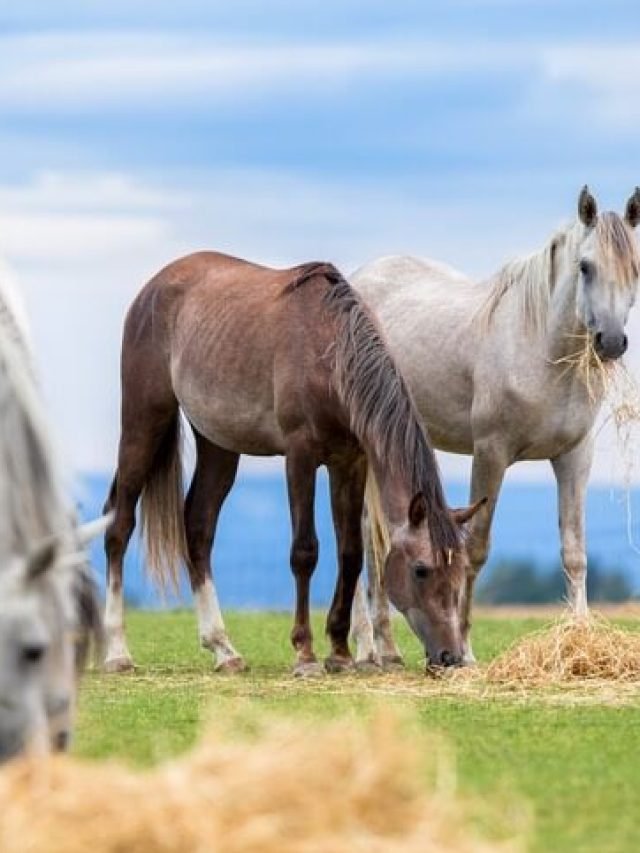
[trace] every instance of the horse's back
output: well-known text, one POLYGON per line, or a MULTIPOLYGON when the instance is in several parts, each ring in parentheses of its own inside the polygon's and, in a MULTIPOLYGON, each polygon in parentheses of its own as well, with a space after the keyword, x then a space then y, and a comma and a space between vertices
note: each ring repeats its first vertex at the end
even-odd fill
POLYGON ((432 259, 398 255, 381 257, 362 266, 353 273, 350 280, 356 289, 369 299, 382 299, 396 291, 417 290, 423 297, 428 296, 429 292, 456 286, 465 291, 474 286, 469 278, 453 267, 432 259))

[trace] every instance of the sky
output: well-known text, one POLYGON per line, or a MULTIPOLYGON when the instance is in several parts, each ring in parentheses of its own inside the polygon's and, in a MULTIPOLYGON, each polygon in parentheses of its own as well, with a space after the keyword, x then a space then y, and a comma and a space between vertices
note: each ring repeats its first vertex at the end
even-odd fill
MULTIPOLYGON (((55 3, 23 1, 0 6, 0 252, 16 273, 29 310, 42 380, 55 428, 69 464, 79 471, 111 470, 116 456, 119 412, 118 362, 122 321, 126 308, 147 278, 176 256, 202 248, 218 249, 262 263, 287 266, 311 259, 331 259, 346 273, 378 255, 405 253, 441 259, 483 279, 509 259, 542 246, 559 223, 573 217, 579 188, 588 181, 603 208, 619 210, 640 179, 640 5, 636 1, 452 0, 446 3, 338 0, 201 2, 59 0, 55 3)), ((594 478, 607 484, 624 471, 610 429, 599 434, 594 478)), ((640 310, 630 323, 630 363, 640 379, 640 310)), ((514 478, 548 478, 548 465, 516 465, 514 478)), ((446 458, 442 465, 449 476, 466 477, 469 463, 446 458)))

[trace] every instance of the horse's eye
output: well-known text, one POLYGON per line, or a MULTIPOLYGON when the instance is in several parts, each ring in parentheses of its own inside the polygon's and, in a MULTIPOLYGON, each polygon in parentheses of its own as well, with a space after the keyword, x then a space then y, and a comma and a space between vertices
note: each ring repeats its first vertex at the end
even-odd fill
POLYGON ((587 260, 584 259, 580 261, 579 268, 581 273, 585 278, 589 276, 593 269, 593 265, 587 260))
POLYGON ((425 563, 420 562, 414 565, 413 570, 415 578, 422 581, 428 577, 430 569, 425 563))
POLYGON ((28 665, 35 665, 41 661, 46 651, 46 645, 42 643, 33 643, 23 647, 21 654, 23 662, 28 665))

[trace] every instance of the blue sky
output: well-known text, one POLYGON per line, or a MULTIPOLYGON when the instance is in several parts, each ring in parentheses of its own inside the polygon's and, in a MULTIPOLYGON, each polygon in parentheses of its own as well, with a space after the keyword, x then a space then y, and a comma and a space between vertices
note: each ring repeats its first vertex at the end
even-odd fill
MULTIPOLYGON (((401 252, 437 257, 483 278, 510 257, 539 246, 559 222, 573 215, 578 188, 588 180, 604 206, 619 209, 640 178, 637 129, 640 125, 640 5, 636 2, 538 2, 494 0, 451 0, 447 3, 403 2, 86 2, 21 2, 0 8, 0 250, 18 273, 27 300, 51 409, 70 462, 77 468, 110 468, 117 436, 119 335, 124 310, 147 276, 175 255, 206 246, 269 263, 289 265, 305 259, 327 257, 347 271, 377 255, 401 252)), ((599 477, 610 476, 612 446, 605 432, 600 442, 599 477)), ((633 365, 640 365, 640 344, 631 353, 633 365)), ((520 476, 539 476, 537 467, 520 476)))

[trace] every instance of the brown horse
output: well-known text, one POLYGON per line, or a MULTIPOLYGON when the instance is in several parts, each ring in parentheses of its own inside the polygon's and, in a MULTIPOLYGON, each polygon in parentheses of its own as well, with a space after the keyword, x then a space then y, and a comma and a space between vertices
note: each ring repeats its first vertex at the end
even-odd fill
POLYGON ((442 493, 437 464, 410 395, 375 322, 353 289, 332 265, 315 263, 288 270, 273 270, 215 253, 201 252, 173 262, 147 284, 131 306, 125 324, 122 357, 122 427, 117 470, 106 507, 116 513, 106 537, 108 568, 106 669, 117 672, 133 666, 124 635, 122 587, 123 556, 134 525, 135 506, 140 495, 149 566, 156 579, 176 581, 181 562, 186 563, 195 599, 201 644, 216 654, 219 669, 236 670, 245 666, 226 635, 211 575, 210 557, 219 511, 235 479, 240 454, 285 456, 293 535, 291 563, 296 585, 295 622, 291 637, 297 656, 295 674, 319 673, 309 621, 309 585, 319 554, 313 514, 316 468, 327 465, 338 552, 338 581, 326 624, 332 647, 325 667, 333 672, 353 666, 348 644, 351 606, 362 562, 361 520, 368 463, 378 485, 393 537, 384 577, 390 599, 404 613, 434 665, 458 664, 462 653, 458 607, 466 570, 459 526, 474 510, 450 514, 442 493), (197 451, 195 475, 184 503, 180 446, 180 409, 193 427, 197 451))

